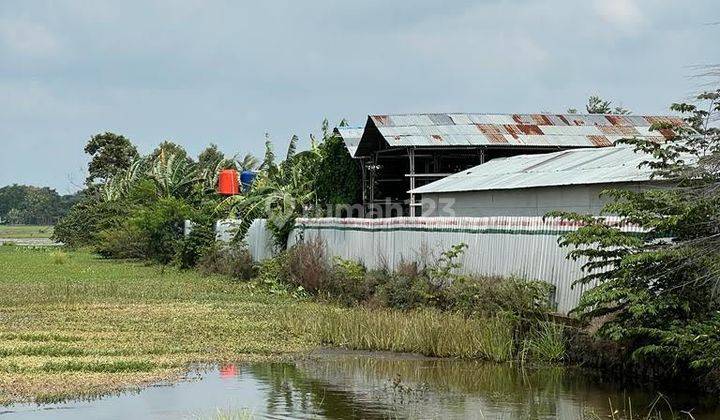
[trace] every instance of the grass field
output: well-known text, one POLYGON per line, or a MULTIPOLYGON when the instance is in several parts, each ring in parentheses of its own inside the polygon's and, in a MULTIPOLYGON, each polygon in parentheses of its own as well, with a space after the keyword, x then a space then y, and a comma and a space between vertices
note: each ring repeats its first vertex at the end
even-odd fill
POLYGON ((284 310, 299 305, 309 312, 317 306, 308 302, 300 303, 257 290, 250 284, 243 284, 219 277, 201 277, 193 271, 186 272, 138 263, 105 261, 85 252, 66 253, 62 251, 0 246, 0 390, 0 403, 25 400, 52 401, 73 397, 93 396, 182 374, 190 363, 281 357, 311 347, 311 340, 286 331, 281 322, 284 310))
POLYGON ((104 260, 88 252, 0 245, 0 404, 22 401, 49 402, 81 397, 92 397, 176 377, 185 373, 191 364, 251 360, 284 359, 322 345, 359 349, 416 352, 431 356, 461 357, 505 361, 513 357, 513 329, 506 319, 467 320, 456 314, 425 310, 410 312, 380 309, 346 308, 293 298, 286 294, 273 294, 255 282, 240 282, 221 276, 202 277, 196 272, 136 262, 104 260))
POLYGON ((11 239, 36 238, 50 238, 54 230, 52 226, 17 225, 16 225, 0 225, 0 238, 11 239))

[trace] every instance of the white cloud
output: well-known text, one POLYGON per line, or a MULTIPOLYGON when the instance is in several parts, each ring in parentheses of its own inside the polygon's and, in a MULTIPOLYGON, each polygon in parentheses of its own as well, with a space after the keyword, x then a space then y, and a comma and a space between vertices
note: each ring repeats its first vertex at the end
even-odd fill
POLYGON ((608 23, 618 26, 628 28, 639 25, 642 25, 645 21, 645 16, 634 0, 594 0, 594 9, 601 18, 608 23))
POLYGON ((0 20, 0 45, 2 45, 8 50, 19 55, 34 57, 47 57, 56 55, 60 50, 61 44, 55 35, 43 26, 32 22, 20 21, 0 20))

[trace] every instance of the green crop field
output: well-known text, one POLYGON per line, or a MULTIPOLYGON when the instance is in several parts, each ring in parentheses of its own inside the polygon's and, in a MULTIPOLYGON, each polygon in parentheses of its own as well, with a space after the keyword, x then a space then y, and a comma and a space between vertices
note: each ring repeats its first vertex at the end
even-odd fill
POLYGON ((0 238, 11 239, 38 238, 50 238, 54 230, 52 226, 19 225, 18 225, 0 225, 0 238))

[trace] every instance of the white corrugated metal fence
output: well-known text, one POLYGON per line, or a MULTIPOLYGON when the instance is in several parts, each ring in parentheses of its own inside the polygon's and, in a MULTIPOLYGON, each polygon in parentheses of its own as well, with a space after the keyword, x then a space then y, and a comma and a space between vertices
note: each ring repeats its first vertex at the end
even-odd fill
MULTIPOLYGON (((538 217, 489 217, 473 218, 420 217, 414 218, 360 219, 340 219, 336 218, 298 219, 296 227, 291 234, 287 245, 291 246, 301 240, 319 236, 325 243, 330 258, 335 256, 361 261, 367 268, 377 268, 382 266, 395 267, 402 260, 416 261, 423 258, 430 262, 455 244, 464 243, 469 245, 460 261, 463 273, 485 275, 512 276, 545 281, 555 286, 558 312, 566 313, 576 305, 584 289, 580 285, 573 287, 572 283, 583 276, 581 268, 585 261, 573 261, 566 258, 568 249, 558 247, 558 238, 564 232, 575 230, 580 226, 576 223, 538 217)), ((256 220, 248 233, 247 242, 255 260, 261 260, 272 255, 272 239, 263 221, 256 220)), ((641 231, 635 226, 622 224, 621 229, 628 231, 641 231)), ((609 222, 620 223, 619 219, 608 218, 609 222)))

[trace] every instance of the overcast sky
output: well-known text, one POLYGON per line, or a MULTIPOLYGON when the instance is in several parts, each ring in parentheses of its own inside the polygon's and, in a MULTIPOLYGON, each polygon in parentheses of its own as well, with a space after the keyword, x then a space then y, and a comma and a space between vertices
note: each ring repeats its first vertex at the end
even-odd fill
POLYGON ((182 144, 193 155, 213 141, 226 153, 261 153, 266 131, 283 150, 293 132, 305 141, 326 116, 332 123, 346 117, 354 125, 362 125, 369 113, 434 112, 561 112, 571 106, 581 108, 590 94, 599 94, 641 114, 664 113, 671 102, 685 99, 699 87, 691 66, 719 62, 720 6, 716 0, 672 1, 613 0, 581 1, 409 1, 368 0, 356 1, 126 1, 42 1, 0 0, 0 186, 10 183, 49 185, 64 194, 83 182, 86 157, 81 150, 91 135, 106 130, 126 135, 145 153, 166 138, 182 144))

